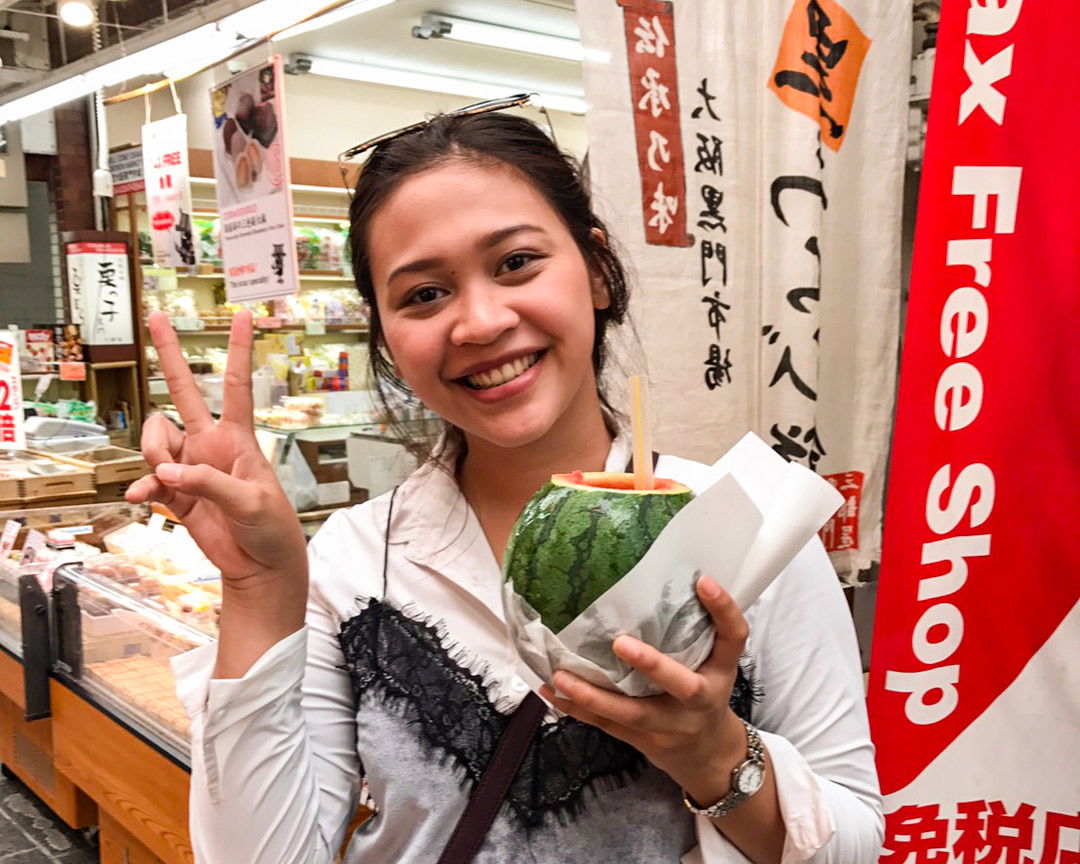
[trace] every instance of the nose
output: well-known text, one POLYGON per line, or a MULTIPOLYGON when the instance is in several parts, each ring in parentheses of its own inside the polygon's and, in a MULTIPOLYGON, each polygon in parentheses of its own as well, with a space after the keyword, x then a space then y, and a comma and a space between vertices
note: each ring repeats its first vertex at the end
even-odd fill
POLYGON ((508 290, 505 286, 472 283, 461 287, 457 305, 458 315, 451 333, 451 342, 456 345, 478 344, 483 345, 494 343, 502 335, 518 326, 521 318, 511 304, 508 290))

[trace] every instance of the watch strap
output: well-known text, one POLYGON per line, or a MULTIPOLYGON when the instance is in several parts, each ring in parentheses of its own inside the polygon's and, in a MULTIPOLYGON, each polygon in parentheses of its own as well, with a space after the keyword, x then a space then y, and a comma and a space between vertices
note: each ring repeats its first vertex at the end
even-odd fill
POLYGON ((747 735, 747 756, 731 770, 731 788, 725 796, 709 807, 701 807, 684 789, 683 794, 684 804, 692 813, 710 818, 717 818, 728 815, 755 793, 743 793, 737 786, 739 774, 749 763, 763 769, 765 764, 764 746, 755 727, 743 720, 747 735))

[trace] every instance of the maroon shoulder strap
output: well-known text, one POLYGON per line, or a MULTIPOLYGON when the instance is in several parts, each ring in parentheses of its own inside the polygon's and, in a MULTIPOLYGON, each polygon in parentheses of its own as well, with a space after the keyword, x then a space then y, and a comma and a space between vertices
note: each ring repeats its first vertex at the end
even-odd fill
POLYGON ((546 711, 545 703, 534 693, 530 691, 511 717, 483 774, 480 778, 439 859, 437 864, 467 864, 472 861, 482 844, 504 800, 510 785, 520 766, 546 711))

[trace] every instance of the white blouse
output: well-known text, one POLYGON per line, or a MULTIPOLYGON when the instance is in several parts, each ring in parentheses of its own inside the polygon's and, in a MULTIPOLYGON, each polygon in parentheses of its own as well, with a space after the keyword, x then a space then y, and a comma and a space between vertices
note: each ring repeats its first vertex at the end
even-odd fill
MULTIPOLYGON (((213 680, 216 644, 174 658, 178 694, 192 720, 191 834, 198 864, 328 864, 336 859, 365 777, 378 814, 354 834, 345 856, 345 864, 419 864, 436 861, 490 752, 490 738, 538 679, 519 661, 503 620, 498 564, 475 516, 451 476, 430 467, 414 474, 397 491, 386 545, 389 494, 332 516, 309 545, 311 583, 306 627, 270 648, 241 680, 213 680)), ((879 856, 883 823, 854 631, 844 598, 820 541, 809 543, 746 613, 750 631, 747 649, 760 699, 751 712, 771 757, 786 832, 783 863, 870 864, 879 856)), ((476 859, 477 864, 657 861, 709 864, 744 864, 748 860, 706 819, 688 814, 675 784, 626 746, 551 710, 526 762, 532 775, 516 783, 476 859)), ((656 473, 695 488, 706 466, 662 455, 656 473)), ((613 443, 606 468, 618 471, 628 462, 629 442, 621 436, 613 443)), ((765 492, 732 468, 751 498, 765 492)))

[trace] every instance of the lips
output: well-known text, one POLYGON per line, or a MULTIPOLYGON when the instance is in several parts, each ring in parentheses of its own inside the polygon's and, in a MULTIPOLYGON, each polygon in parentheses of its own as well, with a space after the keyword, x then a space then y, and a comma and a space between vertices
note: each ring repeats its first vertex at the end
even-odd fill
POLYGON ((540 360, 545 351, 537 351, 508 360, 496 365, 456 379, 460 383, 473 390, 487 390, 507 384, 524 374, 540 360))

